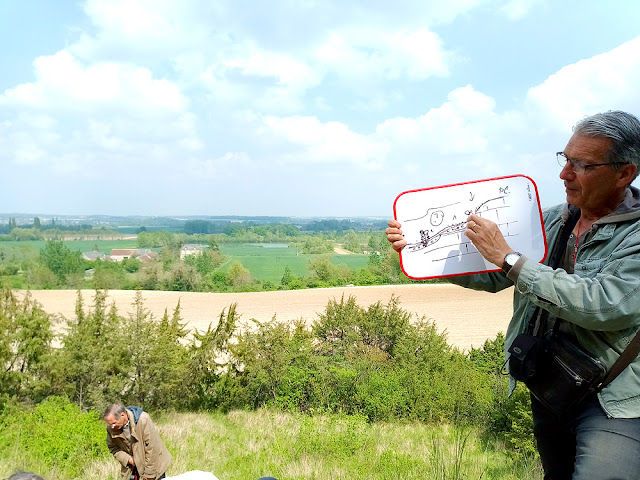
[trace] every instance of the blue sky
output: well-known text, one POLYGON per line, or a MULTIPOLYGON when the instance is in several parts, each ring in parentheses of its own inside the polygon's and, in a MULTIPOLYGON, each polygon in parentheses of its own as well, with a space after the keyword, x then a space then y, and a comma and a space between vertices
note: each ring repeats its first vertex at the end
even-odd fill
POLYGON ((565 200, 554 153, 564 148, 574 123, 585 115, 618 108, 640 116, 640 2, 622 1, 479 0, 353 1, 277 0, 244 2, 220 0, 90 0, 84 1, 0 0, 0 188, 0 212, 46 214, 352 216, 392 216, 394 198, 405 190, 518 174, 528 175, 537 183, 543 207, 565 200))

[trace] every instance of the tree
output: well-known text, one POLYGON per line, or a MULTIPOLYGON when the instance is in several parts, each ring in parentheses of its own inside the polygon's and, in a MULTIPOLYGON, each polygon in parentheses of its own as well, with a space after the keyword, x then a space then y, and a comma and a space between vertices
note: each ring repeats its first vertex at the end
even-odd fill
POLYGON ((123 262, 116 262, 97 260, 94 263, 94 269, 93 282, 94 288, 108 290, 122 288, 125 278, 124 267, 123 262))
POLYGON ((206 240, 210 250, 219 250, 219 245, 217 240, 215 236, 213 235, 207 235, 207 236, 206 240))
POLYGON ((195 268, 182 262, 178 262, 172 266, 167 274, 166 281, 167 288, 170 290, 179 291, 199 291, 203 279, 195 268))
POLYGON ((41 229, 41 222, 39 218, 40 217, 35 217, 33 223, 33 228, 36 229, 41 229))
POLYGON ((235 287, 245 286, 251 284, 253 280, 249 271, 249 270, 244 267, 241 262, 235 261, 229 268, 226 273, 227 282, 235 287))
POLYGON ((302 252, 306 254, 317 254, 328 253, 333 250, 333 242, 327 240, 321 237, 317 236, 307 236, 304 240, 302 247, 302 252))
POLYGON ((138 280, 140 288, 147 290, 155 290, 159 288, 163 279, 162 265, 157 262, 151 262, 143 265, 138 275, 138 280))
POLYGON ((25 389, 32 388, 42 372, 42 367, 51 351, 51 343, 53 336, 51 329, 51 318, 31 296, 28 292, 21 301, 10 289, 6 288, 0 291, 0 394, 22 397, 25 393, 25 389))
POLYGON ((287 266, 289 265, 285 266, 285 270, 283 275, 281 279, 281 284, 283 285, 287 285, 293 280, 294 276, 289 266, 287 266))
POLYGON ((355 253, 361 253, 362 251, 361 245, 357 234, 353 230, 349 230, 345 236, 344 243, 344 247, 348 250, 355 253))
POLYGON ((168 408, 179 403, 185 404, 187 400, 184 395, 183 389, 189 368, 187 350, 183 344, 187 331, 180 314, 180 302, 178 302, 170 319, 166 308, 164 315, 158 324, 153 323, 154 341, 149 352, 149 362, 152 367, 148 372, 146 399, 146 405, 156 408, 168 408))
POLYGON ((61 241, 48 241, 45 246, 40 252, 40 263, 55 274, 61 282, 64 282, 67 274, 81 272, 84 268, 84 264, 80 251, 72 251, 61 241))
MULTIPOLYGON (((206 332, 202 333, 195 331, 192 345, 189 349, 190 360, 189 377, 187 381, 194 407, 214 408, 219 406, 221 401, 216 391, 218 381, 225 371, 229 371, 231 365, 224 360, 229 359, 230 344, 240 315, 236 311, 237 303, 230 305, 228 311, 221 311, 215 330, 210 323, 206 332)), ((240 367, 236 365, 236 370, 240 367)))
POLYGON ((184 232, 189 235, 194 234, 206 234, 210 232, 211 222, 203 220, 192 220, 185 222, 184 228, 184 232))
POLYGON ((348 278, 352 275, 350 270, 347 266, 333 264, 329 256, 327 255, 323 255, 313 260, 309 261, 308 267, 311 275, 311 280, 316 279, 323 283, 336 286, 341 284, 343 285, 347 283, 348 278))
POLYGON ((143 297, 141 292, 137 291, 132 305, 134 309, 134 313, 130 315, 125 328, 130 334, 130 338, 128 344, 129 355, 131 359, 131 372, 133 380, 131 386, 130 395, 139 401, 142 406, 146 406, 146 402, 153 388, 153 382, 152 380, 154 367, 152 354, 154 346, 157 342, 157 334, 154 327, 153 318, 152 314, 144 307, 143 297))
POLYGON ((69 332, 63 339, 62 348, 58 349, 51 368, 52 388, 55 393, 64 394, 71 398, 82 408, 100 407, 110 399, 120 397, 127 384, 130 367, 130 354, 128 350, 131 340, 123 326, 123 319, 118 315, 114 305, 107 311, 106 292, 97 289, 94 298, 93 310, 86 313, 81 292, 78 291, 76 306, 76 318, 69 321, 69 332))

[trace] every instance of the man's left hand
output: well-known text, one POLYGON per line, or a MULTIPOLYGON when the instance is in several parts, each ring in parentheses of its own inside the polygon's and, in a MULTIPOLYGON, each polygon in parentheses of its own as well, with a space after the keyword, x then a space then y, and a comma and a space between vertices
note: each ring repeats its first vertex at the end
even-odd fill
POLYGON ((468 217, 465 234, 485 259, 501 268, 506 254, 514 251, 507 243, 497 224, 480 216, 473 214, 468 217))

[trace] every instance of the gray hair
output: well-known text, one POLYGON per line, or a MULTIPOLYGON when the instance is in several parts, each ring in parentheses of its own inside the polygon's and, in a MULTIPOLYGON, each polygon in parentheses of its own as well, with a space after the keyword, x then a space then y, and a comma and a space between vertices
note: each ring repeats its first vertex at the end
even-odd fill
POLYGON ((111 415, 115 418, 119 418, 123 412, 124 414, 126 410, 125 406, 119 403, 114 403, 106 407, 100 418, 104 420, 107 417, 111 415))
POLYGON ((16 472, 11 475, 7 480, 44 480, 43 477, 31 472, 16 471, 16 472))
POLYGON ((601 137, 608 138, 612 140, 611 148, 607 154, 606 161, 616 164, 635 164, 638 168, 637 177, 640 172, 640 121, 634 115, 621 111, 609 111, 589 116, 579 121, 575 126, 573 130, 575 134, 590 137, 601 137))

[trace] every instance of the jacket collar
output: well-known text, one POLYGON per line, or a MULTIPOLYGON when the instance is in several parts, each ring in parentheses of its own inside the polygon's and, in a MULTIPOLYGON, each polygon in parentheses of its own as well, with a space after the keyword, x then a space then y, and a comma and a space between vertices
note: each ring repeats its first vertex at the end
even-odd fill
MULTIPOLYGON (((632 186, 627 187, 625 196, 623 200, 613 212, 597 220, 593 225, 601 225, 611 223, 616 223, 640 219, 640 190, 632 186)), ((579 212, 578 208, 565 202, 562 212, 562 219, 563 223, 567 221, 569 216, 579 212)))

